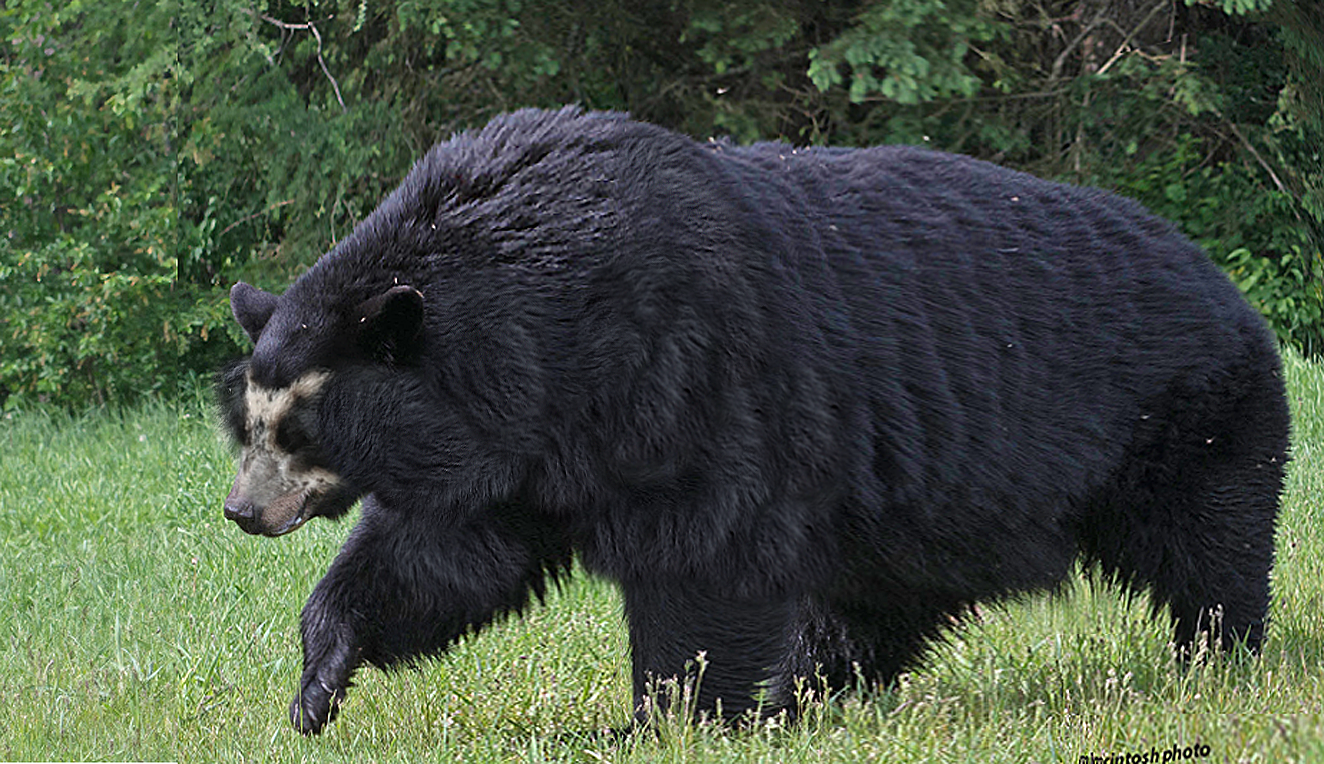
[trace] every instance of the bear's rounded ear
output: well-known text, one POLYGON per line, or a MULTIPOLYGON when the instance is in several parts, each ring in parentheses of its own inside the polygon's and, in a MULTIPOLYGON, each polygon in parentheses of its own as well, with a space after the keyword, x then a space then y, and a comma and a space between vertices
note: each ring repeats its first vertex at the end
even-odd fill
POLYGON ((359 341, 362 348, 373 357, 390 362, 408 357, 415 348, 422 331, 424 315, 423 296, 418 290, 406 285, 396 285, 383 293, 360 304, 356 312, 359 341))
POLYGON ((230 294, 232 313, 250 339, 255 343, 274 311, 278 300, 277 296, 242 282, 237 282, 232 288, 230 294))

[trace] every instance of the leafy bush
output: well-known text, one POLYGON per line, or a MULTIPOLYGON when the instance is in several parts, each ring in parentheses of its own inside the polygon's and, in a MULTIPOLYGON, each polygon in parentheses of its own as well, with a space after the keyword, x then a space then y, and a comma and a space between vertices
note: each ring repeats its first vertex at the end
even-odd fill
POLYGON ((857 145, 907 141, 986 158, 1045 176, 1112 187, 1176 221, 1224 266, 1285 339, 1311 353, 1324 352, 1324 84, 1324 28, 1311 0, 1190 0, 1186 3, 1083 3, 1072 0, 895 0, 788 4, 757 0, 700 0, 679 4, 592 0, 575 4, 525 0, 220 0, 202 4, 11 0, 0 9, 0 291, 0 395, 9 405, 46 400, 71 407, 167 394, 241 347, 227 310, 226 286, 240 278, 278 289, 349 232, 434 141, 509 108, 576 102, 590 108, 620 109, 694 135, 857 145))

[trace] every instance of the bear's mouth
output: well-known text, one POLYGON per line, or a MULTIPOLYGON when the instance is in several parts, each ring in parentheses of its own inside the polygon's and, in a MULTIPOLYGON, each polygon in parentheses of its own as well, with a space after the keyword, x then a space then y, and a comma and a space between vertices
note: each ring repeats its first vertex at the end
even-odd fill
POLYGON ((292 532, 303 526, 311 516, 308 510, 315 492, 311 487, 286 493, 274 501, 263 511, 263 519, 271 522, 263 522, 262 534, 269 537, 279 537, 292 532), (280 524, 272 530, 270 526, 280 524))
POLYGON ((301 512, 292 518, 283 526, 276 530, 268 532, 264 535, 274 538, 288 534, 301 527, 306 523, 308 518, 301 512))
POLYGON ((340 481, 316 484, 287 492, 270 503, 261 513, 260 521, 241 526, 248 532, 274 538, 292 533, 314 517, 326 517, 334 520, 344 515, 357 500, 358 494, 340 481))

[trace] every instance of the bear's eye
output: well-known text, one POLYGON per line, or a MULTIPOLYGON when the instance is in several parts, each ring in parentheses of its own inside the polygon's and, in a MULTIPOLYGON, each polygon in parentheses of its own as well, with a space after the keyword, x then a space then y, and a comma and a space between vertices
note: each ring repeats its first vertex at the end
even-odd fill
POLYGON ((275 440, 278 447, 286 453, 293 453, 307 448, 312 444, 312 440, 299 424, 291 418, 282 421, 277 427, 275 440))

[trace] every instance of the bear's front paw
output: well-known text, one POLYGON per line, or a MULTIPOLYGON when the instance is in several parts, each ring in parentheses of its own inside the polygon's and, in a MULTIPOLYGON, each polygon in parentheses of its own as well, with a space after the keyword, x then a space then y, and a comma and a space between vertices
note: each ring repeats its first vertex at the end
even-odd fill
POLYGON ((291 724, 303 735, 319 735, 325 725, 334 719, 346 694, 344 687, 334 688, 329 686, 316 677, 303 683, 300 691, 293 700, 290 707, 291 724))

